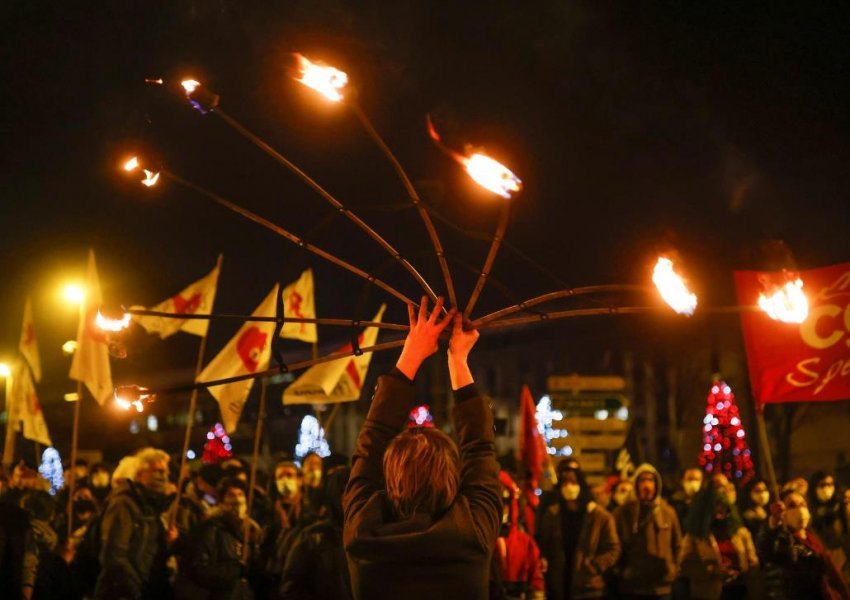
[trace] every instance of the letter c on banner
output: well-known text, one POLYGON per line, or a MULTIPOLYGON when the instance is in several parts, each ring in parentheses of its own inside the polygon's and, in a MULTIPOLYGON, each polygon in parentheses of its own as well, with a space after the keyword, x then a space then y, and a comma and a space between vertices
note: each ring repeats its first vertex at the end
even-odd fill
MULTIPOLYGON (((807 345, 816 349, 826 349, 838 343, 845 333, 845 332, 835 328, 830 334, 824 337, 818 333, 817 326, 820 320, 825 317, 834 318, 838 316, 842 311, 841 307, 834 305, 824 305, 815 308, 810 311, 809 316, 800 326, 800 333, 803 340, 807 345)), ((846 313, 844 321, 850 320, 846 313)))

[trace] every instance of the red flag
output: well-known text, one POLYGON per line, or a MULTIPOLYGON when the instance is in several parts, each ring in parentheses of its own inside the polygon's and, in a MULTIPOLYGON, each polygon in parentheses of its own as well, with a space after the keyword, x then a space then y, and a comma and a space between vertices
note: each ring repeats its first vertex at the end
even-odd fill
POLYGON ((536 489, 543 473, 543 461, 546 456, 545 443, 539 430, 536 415, 536 407, 529 387, 524 385, 521 391, 521 411, 520 416, 521 420, 519 436, 519 449, 520 459, 526 470, 526 480, 536 489))
MULTIPOLYGON (((800 272, 799 276, 804 283, 803 289, 809 301, 808 318, 802 324, 790 324, 772 320, 763 311, 745 311, 741 316, 752 390, 758 405, 800 401, 829 401, 850 399, 850 262, 837 265, 800 272)), ((744 306, 754 306, 757 302, 764 278, 776 278, 778 274, 747 271, 735 272, 735 279, 739 303, 744 306)))

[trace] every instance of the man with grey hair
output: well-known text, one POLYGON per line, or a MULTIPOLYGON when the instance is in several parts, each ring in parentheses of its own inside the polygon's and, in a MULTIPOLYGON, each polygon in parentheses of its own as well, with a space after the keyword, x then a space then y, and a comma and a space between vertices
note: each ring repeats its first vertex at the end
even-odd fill
POLYGON ((167 507, 166 486, 168 482, 169 457, 164 451, 153 448, 144 448, 135 454, 135 471, 124 486, 114 490, 102 518, 100 537, 101 545, 99 556, 101 570, 96 583, 94 598, 103 600, 117 598, 138 600, 168 597, 170 593, 166 563, 168 538, 161 516, 167 507))

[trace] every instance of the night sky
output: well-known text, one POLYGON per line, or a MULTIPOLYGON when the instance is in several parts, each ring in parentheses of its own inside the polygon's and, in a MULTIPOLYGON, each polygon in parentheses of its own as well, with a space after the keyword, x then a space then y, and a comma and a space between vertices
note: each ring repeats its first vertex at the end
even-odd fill
MULTIPOLYGON (((453 226, 437 221, 465 301, 488 245, 462 232, 490 235, 501 200, 477 189, 426 137, 425 116, 430 113, 453 147, 481 146, 524 178, 525 191, 514 203, 508 242, 535 260, 535 266, 505 248, 476 313, 567 285, 645 282, 656 251, 676 247, 705 305, 732 303, 731 270, 765 267, 760 250, 768 240, 784 239, 801 268, 850 260, 848 194, 850 179, 850 43, 847 8, 839 3, 774 3, 768 7, 700 2, 362 2, 245 0, 124 2, 113 0, 82 3, 5 2, 0 10, 0 178, 0 266, 5 284, 0 299, 0 355, 10 356, 17 346, 24 297, 31 293, 46 376, 44 402, 65 390, 68 362, 58 348, 76 332, 76 312, 58 299, 60 284, 83 276, 86 248, 94 248, 107 302, 154 305, 209 271, 219 251, 225 254, 216 309, 229 312, 250 312, 276 281, 288 282, 309 265, 316 271, 319 314, 331 317, 371 317, 381 300, 390 302, 387 320, 403 322, 404 306, 375 289, 364 301, 362 281, 299 251, 286 241, 168 182, 148 191, 120 174, 117 167, 128 154, 142 148, 174 171, 279 223, 369 271, 378 272, 408 295, 419 294, 414 281, 358 230, 291 175, 211 115, 194 113, 178 94, 144 84, 145 77, 195 77, 220 94, 222 107, 306 170, 379 230, 442 292, 439 273, 423 228, 390 167, 345 106, 327 104, 287 76, 292 51, 322 59, 348 72, 358 91, 358 101, 410 172, 425 201, 453 226)), ((179 335, 163 345, 148 339, 130 361, 115 367, 116 381, 163 369, 189 373, 197 339, 179 335)), ((214 325, 210 357, 234 332, 236 325, 214 325)), ((320 335, 329 348, 345 341, 345 333, 321 329, 320 335)), ((310 351, 290 341, 293 354, 310 351)))

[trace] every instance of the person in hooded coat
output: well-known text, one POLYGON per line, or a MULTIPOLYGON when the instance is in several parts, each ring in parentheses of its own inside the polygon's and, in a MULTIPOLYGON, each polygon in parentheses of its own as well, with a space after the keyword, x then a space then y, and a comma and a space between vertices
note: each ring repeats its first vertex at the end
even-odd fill
POLYGON ((614 514, 617 530, 622 546, 622 552, 617 571, 621 595, 625 598, 661 598, 670 594, 678 572, 677 561, 680 550, 682 535, 676 511, 662 498, 662 482, 658 471, 651 465, 644 463, 636 469, 634 476, 636 498, 620 507, 614 514))
POLYGON ((754 540, 758 539, 767 523, 768 515, 767 509, 770 503, 771 495, 766 481, 761 478, 755 478, 748 483, 745 487, 742 494, 739 498, 739 504, 743 521, 753 536, 754 540))
POLYGON ((409 305, 410 329, 395 369, 390 374, 380 377, 371 407, 357 440, 351 474, 344 498, 344 541, 349 563, 353 595, 358 599, 387 598, 484 600, 488 597, 489 567, 500 525, 502 505, 495 448, 494 418, 488 402, 477 390, 466 359, 478 337, 477 330, 464 331, 460 315, 455 317, 449 347, 449 373, 455 397, 454 422, 459 444, 434 427, 404 430, 417 399, 412 381, 423 361, 438 350, 438 336, 452 320, 454 309, 441 321, 437 320, 443 306, 440 300, 429 318, 427 311, 427 297, 422 298, 418 318, 409 305))
POLYGON ((834 476, 828 473, 820 471, 813 474, 809 480, 808 501, 811 513, 811 530, 815 532, 822 542, 846 581, 850 580, 850 525, 845 507, 842 501, 842 495, 838 492, 834 476))
POLYGON ((613 516, 604 508, 593 501, 591 491, 581 470, 576 468, 559 469, 559 501, 551 504, 542 515, 537 536, 543 558, 547 561, 546 578, 546 597, 552 600, 564 600, 602 598, 605 594, 604 574, 615 565, 620 553, 620 545, 613 516))
POLYGON ((288 555, 281 583, 279 598, 283 600, 346 600, 352 597, 345 553, 343 547, 343 520, 342 499, 345 486, 349 480, 350 470, 346 467, 334 467, 325 476, 322 496, 325 500, 326 515, 319 521, 301 530, 288 555))

